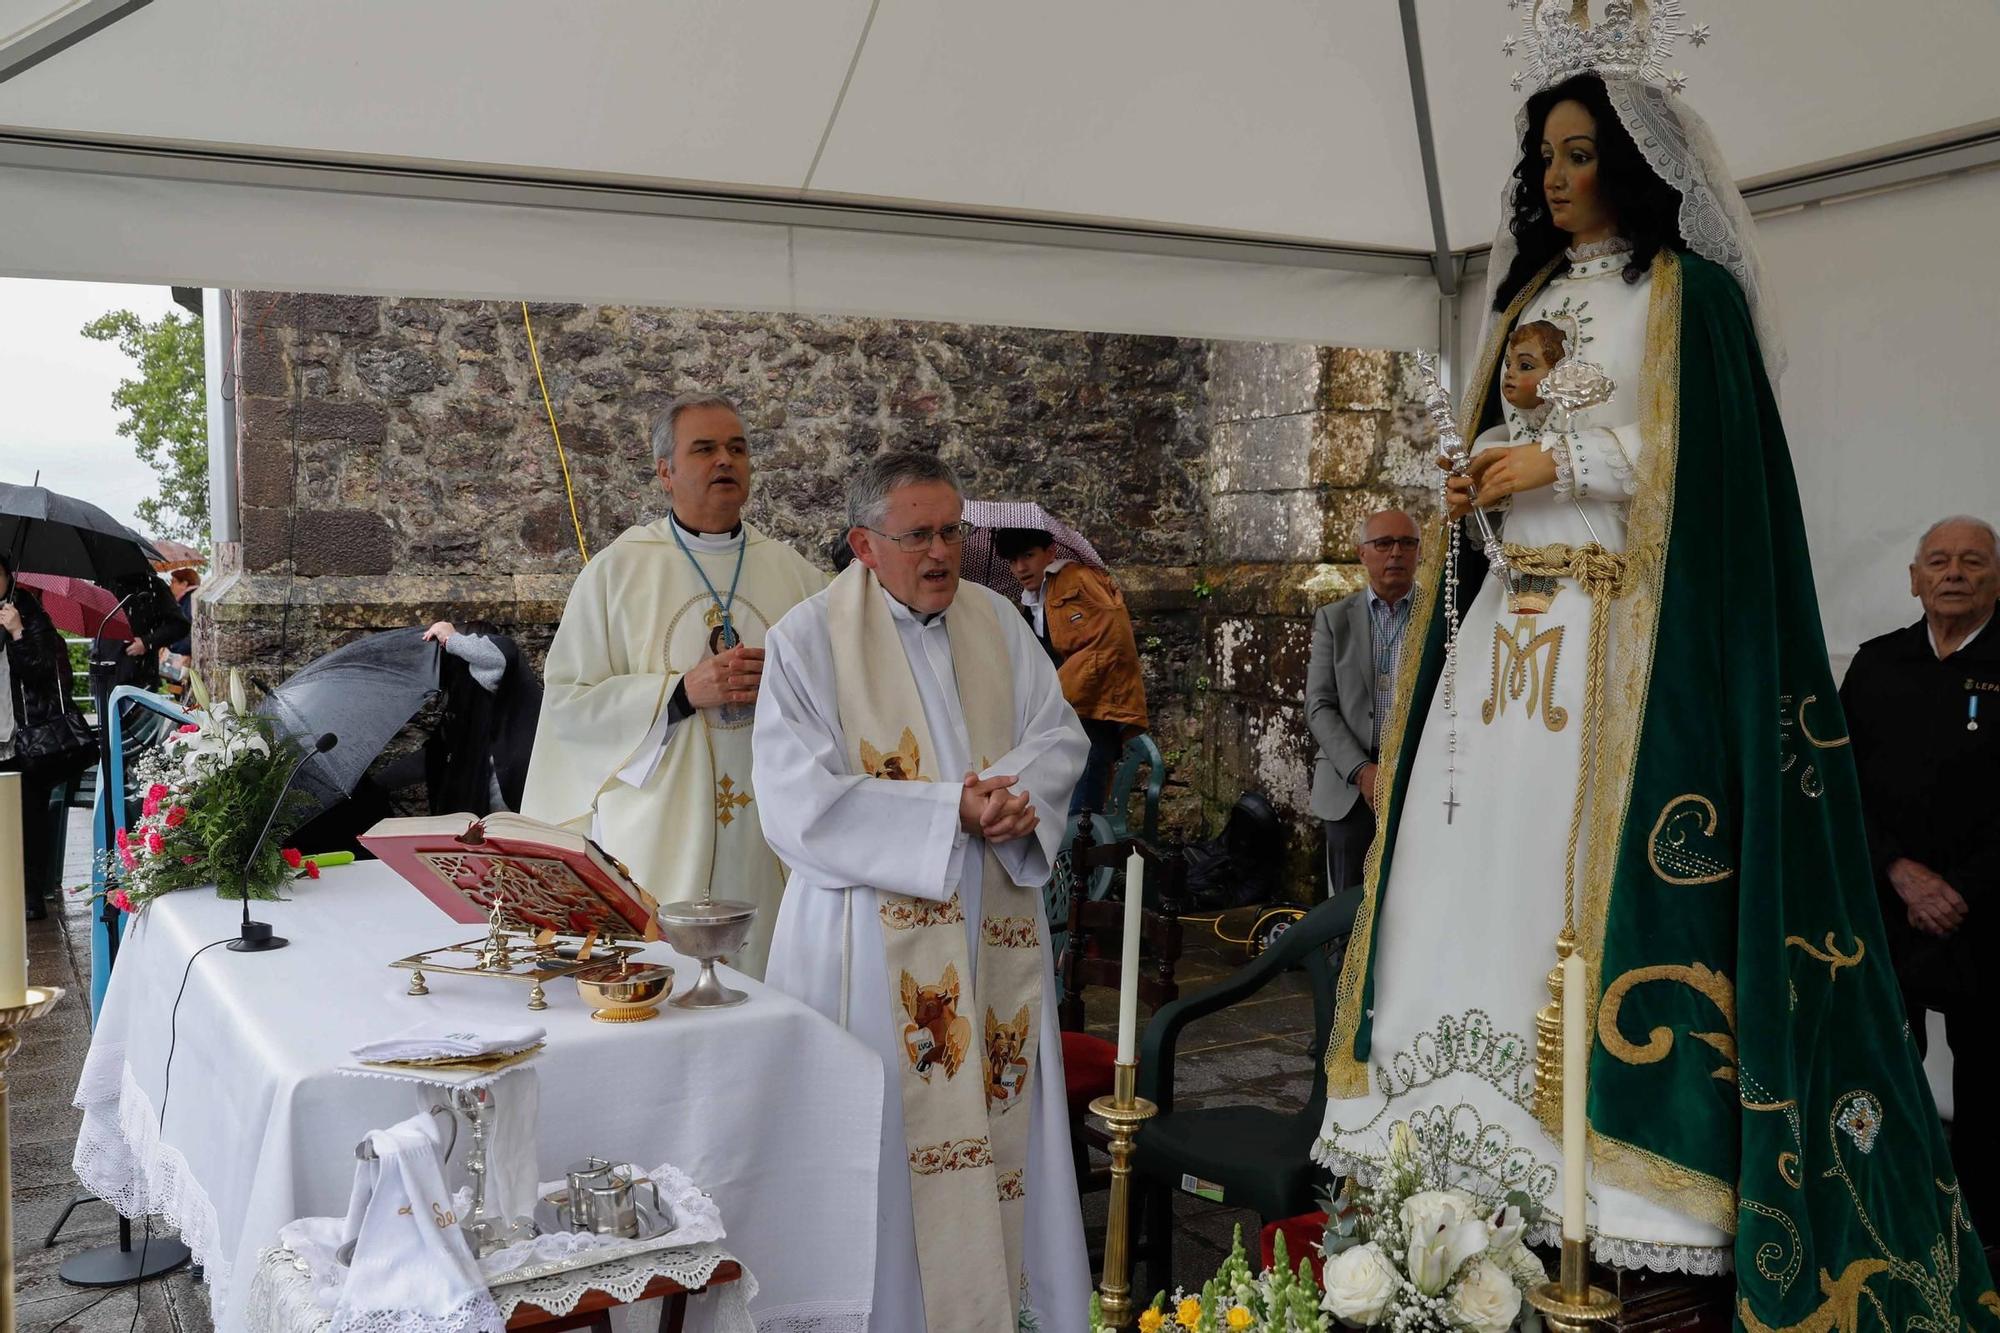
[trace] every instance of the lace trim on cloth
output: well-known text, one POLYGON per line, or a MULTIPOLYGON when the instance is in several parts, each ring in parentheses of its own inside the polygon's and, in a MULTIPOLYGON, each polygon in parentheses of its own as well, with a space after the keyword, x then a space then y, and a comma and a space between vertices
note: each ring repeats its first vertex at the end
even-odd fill
POLYGON ((134 1220, 156 1213, 171 1222, 190 1251, 193 1263, 206 1271, 212 1315, 219 1324, 232 1265, 219 1254, 219 1227, 215 1210, 180 1151, 160 1141, 158 1112, 125 1063, 122 1043, 91 1047, 74 1101, 85 1112, 71 1163, 79 1182, 123 1216, 134 1220))
MULTIPOLYGON (((717 1246, 706 1244, 632 1254, 560 1273, 501 1282, 446 1317, 429 1317, 393 1311, 370 1312, 358 1323, 348 1320, 344 1327, 372 1333, 465 1333, 475 1329, 497 1329, 523 1305, 531 1304, 556 1316, 571 1314, 587 1293, 600 1290, 624 1302, 634 1302, 653 1280, 662 1276, 693 1291, 703 1286, 721 1264, 733 1257, 717 1246)), ((315 1300, 312 1265, 291 1250, 275 1247, 261 1252, 245 1312, 247 1326, 279 1333, 319 1333, 332 1325, 332 1308, 315 1300)), ((695 1296, 689 1304, 694 1325, 723 1333, 754 1333, 758 1329, 747 1309, 758 1287, 746 1268, 741 1279, 695 1296)), ((866 1312, 837 1307, 829 1319, 795 1326, 813 1333, 866 1333, 866 1312)))
POLYGON ((1718 144, 1703 118, 1663 88, 1640 79, 1604 79, 1608 98, 1628 134, 1657 175, 1680 193, 1679 227, 1690 250, 1730 271, 1747 300, 1770 378, 1774 384, 1782 377, 1787 357, 1776 314, 1765 286, 1753 221, 1718 144))
POLYGON ((756 1317, 756 1333, 868 1333, 869 1311, 865 1305, 852 1302, 793 1305, 759 1313, 756 1317))
MULTIPOLYGON (((1595 1233, 1591 1237, 1591 1251, 1595 1260, 1617 1270, 1711 1276, 1733 1272, 1733 1252, 1730 1248, 1655 1243, 1595 1233)), ((1375 1160, 1333 1148, 1329 1140, 1321 1139, 1314 1148, 1313 1159, 1340 1176, 1351 1176, 1365 1186, 1372 1185, 1379 1176, 1380 1166, 1375 1160)), ((1545 1219, 1527 1228, 1523 1238, 1527 1244, 1555 1248, 1561 1244, 1561 1221, 1545 1219)))
POLYGON ((1552 456, 1556 470, 1556 477, 1552 487, 1555 498, 1567 497, 1575 487, 1571 447, 1562 436, 1543 436, 1542 448, 1552 456))

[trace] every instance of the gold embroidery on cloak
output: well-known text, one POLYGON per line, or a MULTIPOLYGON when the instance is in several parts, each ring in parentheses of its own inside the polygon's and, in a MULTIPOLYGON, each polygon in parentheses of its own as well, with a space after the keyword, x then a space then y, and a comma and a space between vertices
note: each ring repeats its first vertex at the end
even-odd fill
POLYGON ((1824 938, 1824 949, 1817 948, 1804 938, 1796 935, 1786 937, 1786 946, 1798 948, 1811 957, 1829 965, 1829 981, 1833 980, 1839 970, 1858 966, 1865 956, 1867 944, 1857 936, 1851 953, 1843 954, 1838 950, 1833 932, 1829 931, 1824 938))
POLYGON ((1692 1032, 1687 1035, 1710 1046, 1725 1058, 1725 1065, 1712 1072, 1714 1078, 1735 1082, 1736 1049, 1733 982, 1726 976, 1700 963, 1655 965, 1633 969, 1618 977, 1602 994, 1598 1019, 1598 1039, 1615 1058, 1632 1065, 1654 1064, 1664 1060, 1671 1051, 1675 1033, 1665 1025, 1652 1028, 1644 1044, 1631 1042, 1618 1027, 1619 1008, 1634 987, 1656 981, 1671 981, 1687 985, 1711 1001, 1723 1015, 1728 1032, 1692 1032))
POLYGON ((1526 698, 1526 715, 1532 719, 1539 709, 1544 724, 1550 732, 1561 732, 1568 720, 1568 712, 1553 700, 1565 627, 1559 626, 1537 633, 1538 623, 1534 616, 1520 616, 1510 632, 1496 623, 1493 638, 1491 696, 1481 707, 1482 722, 1489 725, 1505 711, 1507 700, 1526 698))
POLYGON ((1713 838, 1718 824, 1718 812, 1713 802, 1696 793, 1686 793, 1674 798, 1665 805, 1649 836, 1648 861, 1655 874, 1666 883, 1688 886, 1719 882, 1733 875, 1732 867, 1689 846, 1689 835, 1684 826, 1685 817, 1694 814, 1696 831, 1702 838, 1713 838))

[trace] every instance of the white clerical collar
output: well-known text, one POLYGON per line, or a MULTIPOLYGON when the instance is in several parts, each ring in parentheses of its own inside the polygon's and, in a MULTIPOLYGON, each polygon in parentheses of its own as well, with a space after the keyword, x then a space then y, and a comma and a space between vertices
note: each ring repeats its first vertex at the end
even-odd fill
POLYGON ((924 628, 943 623, 945 611, 926 614, 916 612, 897 598, 878 579, 878 589, 895 619, 924 628))
MULTIPOLYGON (((1954 650, 1954 655, 1969 646, 1993 620, 1994 614, 1990 611, 1987 619, 1969 633, 1954 650)), ((1939 652, 1939 643, 1934 629, 1926 616, 1926 630, 1933 656, 1945 660, 1939 652)))
POLYGON ((1042 582, 1036 590, 1022 590, 1021 601, 1023 605, 1031 608, 1042 605, 1049 578, 1062 568, 1075 562, 1064 557, 1051 562, 1044 570, 1042 582))
POLYGON ((678 532, 680 537, 690 548, 709 552, 734 551, 743 540, 744 530, 741 522, 725 533, 704 533, 696 530, 680 520, 670 510, 668 520, 678 532))

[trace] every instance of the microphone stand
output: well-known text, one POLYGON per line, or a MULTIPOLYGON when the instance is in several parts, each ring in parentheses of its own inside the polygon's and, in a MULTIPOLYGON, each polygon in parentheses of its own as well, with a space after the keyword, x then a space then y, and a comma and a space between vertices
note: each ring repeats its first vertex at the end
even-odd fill
POLYGON ((321 735, 310 750, 299 758, 290 772, 244 865, 243 904, 239 938, 225 946, 233 952, 257 952, 274 950, 288 946, 288 940, 274 935, 270 924, 252 920, 250 916, 249 872, 264 848, 278 814, 304 766, 314 758, 334 748, 338 742, 337 736, 330 732, 321 735))

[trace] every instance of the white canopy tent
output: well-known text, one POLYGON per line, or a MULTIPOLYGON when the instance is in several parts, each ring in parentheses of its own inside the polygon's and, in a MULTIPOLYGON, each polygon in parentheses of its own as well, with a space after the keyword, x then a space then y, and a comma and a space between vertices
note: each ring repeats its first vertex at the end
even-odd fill
MULTIPOLYGON (((334 291, 766 309, 1462 351, 1481 318, 1463 272, 1490 238, 1514 148, 1504 38, 1518 18, 1497 0, 1264 0, 1228 7, 1183 0, 657 0, 553 6, 521 0, 277 0, 0 0, 0 172, 7 227, 0 271, 22 276, 334 291)), ((2000 9, 1989 0, 1938 0, 1906 15, 1860 0, 1689 0, 1715 39, 1681 64, 1767 223, 1765 244, 1796 367, 1784 389, 1837 652, 1911 614, 1897 577, 1922 521, 1945 509, 1995 507, 2000 456, 1985 437, 1986 350, 2000 334, 2000 285, 1981 244, 2000 224, 2000 174, 1973 174, 2000 160, 2000 9)))

